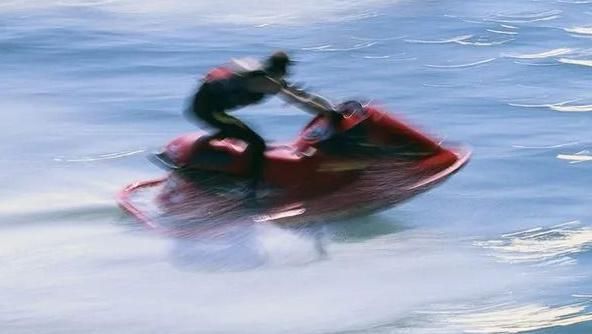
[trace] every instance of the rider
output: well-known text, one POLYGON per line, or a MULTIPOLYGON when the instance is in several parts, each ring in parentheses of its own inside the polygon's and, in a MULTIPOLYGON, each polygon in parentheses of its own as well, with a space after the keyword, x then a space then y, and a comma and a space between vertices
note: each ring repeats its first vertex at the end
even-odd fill
POLYGON ((264 154, 266 147, 265 141, 256 133, 238 119, 227 114, 227 112, 237 108, 259 103, 268 96, 279 93, 291 103, 295 103, 314 113, 333 114, 329 112, 335 110, 331 102, 317 95, 309 94, 295 86, 288 85, 284 78, 288 73, 288 67, 292 62, 285 51, 276 51, 264 61, 263 66, 253 66, 246 60, 235 60, 233 66, 224 66, 215 68, 207 73, 193 99, 189 109, 190 115, 217 129, 218 132, 199 141, 196 146, 213 139, 220 139, 229 137, 243 140, 247 143, 252 155, 251 175, 252 181, 249 196, 254 198, 256 189, 263 176, 263 170, 264 154))
POLYGON ((285 51, 277 51, 267 58, 261 67, 254 68, 244 61, 235 61, 233 66, 226 66, 214 68, 206 75, 193 99, 189 109, 190 115, 217 129, 218 132, 204 139, 205 141, 230 137, 240 139, 246 142, 252 154, 252 164, 251 168, 252 184, 250 195, 254 196, 258 184, 262 177, 264 157, 266 146, 265 141, 256 133, 238 119, 227 114, 231 110, 261 102, 268 96, 275 94, 287 86, 283 78, 288 74, 288 66, 292 63, 285 51))

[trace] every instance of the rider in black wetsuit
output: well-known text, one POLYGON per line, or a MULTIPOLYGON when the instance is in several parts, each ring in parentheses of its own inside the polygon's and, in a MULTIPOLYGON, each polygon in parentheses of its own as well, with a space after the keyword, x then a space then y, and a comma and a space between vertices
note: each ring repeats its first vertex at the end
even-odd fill
POLYGON ((282 51, 277 51, 264 61, 264 65, 261 69, 245 70, 222 67, 216 68, 207 74, 192 101, 189 111, 190 115, 217 129, 219 131, 204 140, 219 139, 230 137, 245 140, 252 155, 252 161, 251 174, 253 179, 250 196, 255 196, 255 190, 263 175, 264 154, 266 147, 265 141, 256 133, 238 119, 227 114, 231 110, 261 102, 266 97, 277 93, 287 86, 283 79, 291 62, 287 54, 282 51))

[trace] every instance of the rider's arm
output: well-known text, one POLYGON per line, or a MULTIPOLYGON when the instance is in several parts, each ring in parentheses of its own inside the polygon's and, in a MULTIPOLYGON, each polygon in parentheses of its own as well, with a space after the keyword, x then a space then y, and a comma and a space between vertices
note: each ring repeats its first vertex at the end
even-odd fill
POLYGON ((277 80, 265 75, 256 73, 250 75, 247 82, 247 89, 252 92, 256 93, 273 94, 280 92, 284 84, 282 80, 277 80))
POLYGON ((329 101, 322 97, 317 95, 307 93, 292 86, 290 86, 284 81, 280 79, 279 80, 263 75, 254 75, 248 79, 248 87, 249 91, 258 93, 273 94, 279 93, 284 99, 291 103, 296 104, 308 111, 316 114, 320 113, 325 114, 333 110, 333 106, 329 101))
POLYGON ((247 78, 247 90, 257 93, 272 94, 280 93, 283 97, 291 103, 297 104, 306 110, 314 113, 329 114, 334 108, 333 104, 323 97, 305 92, 287 84, 283 79, 278 79, 270 77, 263 72, 257 69, 258 67, 254 65, 249 61, 237 59, 232 61, 244 74, 247 78))
POLYGON ((333 104, 328 100, 320 95, 310 94, 294 87, 286 85, 280 91, 281 96, 283 97, 291 103, 297 104, 302 107, 306 110, 313 113, 318 114, 330 114, 334 109, 333 104))

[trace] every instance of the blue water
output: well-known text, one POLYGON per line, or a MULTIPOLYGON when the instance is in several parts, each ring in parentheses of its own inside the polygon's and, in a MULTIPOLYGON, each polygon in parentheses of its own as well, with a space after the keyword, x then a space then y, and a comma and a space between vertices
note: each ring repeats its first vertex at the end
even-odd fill
MULTIPOLYGON (((170 1, 92 0, 4 1, 0 4, 0 155, 0 219, 0 321, 3 333, 531 333, 590 333, 592 329, 592 213, 590 209, 592 176, 592 95, 592 2, 584 0, 374 1, 358 4, 335 0, 282 4, 270 0, 221 3, 170 1), (263 56, 279 47, 288 50, 298 60, 292 80, 305 83, 308 88, 337 100, 349 98, 373 99, 437 137, 469 144, 475 153, 470 164, 441 187, 384 213, 325 227, 327 258, 319 259, 310 235, 262 226, 222 241, 186 243, 145 232, 117 208, 113 195, 126 183, 163 174, 145 160, 145 155, 179 133, 195 129, 180 115, 202 72, 232 57, 263 56)), ((310 116, 275 99, 238 113, 271 141, 290 140, 310 116)))

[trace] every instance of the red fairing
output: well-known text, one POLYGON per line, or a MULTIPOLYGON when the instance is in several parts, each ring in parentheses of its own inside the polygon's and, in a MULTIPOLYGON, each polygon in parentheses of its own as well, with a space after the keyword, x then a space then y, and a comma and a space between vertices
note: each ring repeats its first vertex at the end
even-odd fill
POLYGON ((366 123, 368 127, 369 141, 379 144, 388 145, 395 145, 403 143, 412 142, 416 143, 421 150, 436 152, 441 149, 438 143, 427 136, 396 119, 387 113, 377 108, 368 108, 369 117, 371 118, 371 121, 366 123))
POLYGON ((154 203, 165 215, 200 221, 243 221, 247 216, 259 221, 271 221, 279 223, 294 223, 333 219, 371 213, 389 208, 437 185, 462 168, 468 161, 471 153, 464 147, 445 147, 429 136, 413 128, 377 107, 369 106, 360 112, 333 120, 318 116, 307 124, 293 143, 269 147, 265 154, 263 191, 271 194, 259 200, 260 207, 255 219, 252 211, 242 201, 227 196, 227 192, 246 182, 250 176, 251 157, 245 143, 234 139, 216 140, 194 144, 204 133, 194 133, 181 136, 171 141, 165 148, 166 156, 178 166, 183 166, 183 172, 174 172, 161 181, 132 184, 121 192, 119 203, 127 211, 150 227, 159 226, 133 203, 133 195, 147 188, 161 187, 154 203), (192 170, 196 175, 188 176, 192 170))
POLYGON ((221 80, 226 79, 232 76, 234 72, 230 69, 225 67, 216 67, 208 72, 204 78, 205 82, 209 82, 217 80, 221 80))

